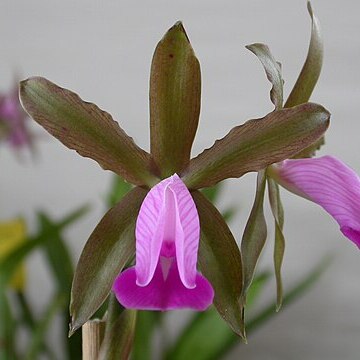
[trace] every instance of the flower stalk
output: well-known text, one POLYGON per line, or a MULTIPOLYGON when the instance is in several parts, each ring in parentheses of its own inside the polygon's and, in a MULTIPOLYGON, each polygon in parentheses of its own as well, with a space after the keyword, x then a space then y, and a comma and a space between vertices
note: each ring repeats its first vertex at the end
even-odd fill
POLYGON ((83 360, 98 360, 99 358, 100 350, 104 335, 105 329, 105 321, 101 320, 90 320, 83 325, 82 330, 82 344, 83 360))

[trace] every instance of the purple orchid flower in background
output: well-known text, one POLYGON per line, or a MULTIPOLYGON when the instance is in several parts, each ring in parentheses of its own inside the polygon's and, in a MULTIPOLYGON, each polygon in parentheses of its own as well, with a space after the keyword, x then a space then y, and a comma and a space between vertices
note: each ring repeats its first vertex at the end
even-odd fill
POLYGON ((352 241, 360 248, 360 177, 350 168, 342 162, 334 157, 330 156, 325 156, 318 158, 290 159, 272 166, 269 172, 277 182, 288 190, 298 195, 308 199, 318 204, 326 210, 338 223, 343 234, 352 241))
POLYGON ((196 267, 200 233, 200 226, 198 213, 193 199, 189 191, 177 174, 163 180, 150 190, 143 202, 140 209, 136 224, 136 265, 123 272, 115 281, 114 290, 119 302, 126 308, 157 310, 171 310, 181 308, 191 308, 197 310, 204 310, 212 304, 214 293, 213 288, 205 277, 198 273, 196 267))
MULTIPOLYGON (((320 205, 339 223, 341 232, 360 248, 360 177, 351 169, 341 161, 331 156, 326 156, 318 158, 313 158, 316 152, 324 143, 324 136, 309 147, 305 149, 294 157, 272 165, 268 169, 267 173, 279 184, 294 193, 310 200, 320 205)), ((323 59, 323 43, 319 21, 314 14, 310 3, 308 1, 308 10, 312 20, 312 26, 311 39, 306 60, 294 87, 285 103, 284 107, 293 107, 309 100, 320 75, 323 59)), ((283 108, 283 84, 280 66, 271 53, 267 46, 260 44, 254 44, 248 47, 261 61, 265 69, 268 78, 272 85, 270 96, 276 108, 283 108)), ((279 194, 273 194, 272 199, 277 198, 277 210, 279 210, 280 199, 279 194)), ((279 191, 272 187, 271 191, 279 191)))
MULTIPOLYGON (((258 261, 267 239, 267 226, 263 208, 266 183, 267 181, 270 206, 274 219, 275 230, 274 243, 274 268, 276 277, 277 297, 277 309, 281 308, 283 288, 281 272, 286 243, 283 231, 284 221, 284 212, 280 195, 279 184, 299 195, 318 203, 339 223, 342 233, 359 246, 360 236, 359 207, 357 203, 360 198, 360 179, 354 172, 341 162, 332 157, 312 158, 325 142, 323 136, 300 152, 280 162, 275 162, 264 171, 259 172, 254 202, 243 236, 241 246, 244 268, 244 285, 243 296, 246 300, 246 292, 252 281, 258 261)), ((323 61, 323 45, 320 24, 312 9, 310 2, 307 3, 312 25, 311 36, 307 57, 297 80, 285 103, 281 65, 274 57, 266 44, 256 43, 246 47, 255 54, 261 62, 267 77, 271 84, 270 98, 276 110, 295 107, 305 103, 309 100, 319 78, 323 61)))
POLYGON ((28 147, 32 147, 32 137, 26 123, 29 118, 28 116, 21 106, 18 93, 18 87, 16 86, 7 93, 5 94, 0 94, 0 124, 3 129, 3 136, 13 149, 17 150, 28 147))

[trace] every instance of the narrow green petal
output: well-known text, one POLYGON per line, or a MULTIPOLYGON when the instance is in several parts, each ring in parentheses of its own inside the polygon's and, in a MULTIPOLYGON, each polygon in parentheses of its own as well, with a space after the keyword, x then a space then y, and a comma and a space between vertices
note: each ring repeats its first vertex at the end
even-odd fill
POLYGON ((90 318, 106 299, 110 292, 114 281, 116 277, 128 262, 135 255, 135 222, 142 202, 146 195, 147 191, 141 188, 137 187, 132 190, 116 205, 106 213, 91 235, 83 250, 78 264, 76 269, 72 288, 70 310, 72 321, 70 333, 74 332, 90 318))
POLYGON ((269 198, 271 209, 274 217, 275 223, 275 233, 274 256, 274 264, 276 281, 277 289, 277 311, 279 310, 282 304, 283 295, 283 291, 281 271, 285 249, 285 238, 283 233, 284 217, 284 213, 283 208, 280 197, 280 192, 279 185, 272 179, 268 177, 269 198))
POLYGON ((20 82, 20 98, 23 106, 30 116, 42 126, 51 134, 69 148, 77 151, 80 155, 91 158, 99 163, 104 169, 111 170, 128 181, 136 185, 145 185, 152 186, 156 181, 150 170, 151 166, 151 159, 149 154, 137 146, 132 138, 128 136, 112 118, 111 115, 91 103, 83 101, 78 95, 68 90, 64 89, 41 77, 35 77, 20 82))
MULTIPOLYGON (((311 36, 308 52, 305 62, 297 80, 285 104, 285 107, 290 107, 307 102, 310 98, 319 78, 321 72, 323 60, 323 42, 319 20, 314 14, 310 1, 307 4, 312 23, 311 36)), ((308 147, 304 149, 292 158, 305 158, 314 156, 316 152, 325 142, 324 136, 308 147)))
POLYGON ((317 18, 314 13, 310 1, 307 4, 312 23, 311 36, 308 52, 305 62, 298 78, 285 104, 285 107, 292 107, 307 102, 310 98, 320 75, 323 61, 323 43, 319 20, 317 18))
POLYGON ((244 279, 243 296, 245 301, 247 291, 250 286, 254 276, 256 266, 267 238, 267 228, 263 209, 264 197, 266 185, 266 172, 263 170, 258 173, 255 200, 248 220, 244 232, 241 244, 241 251, 243 262, 243 275, 244 279))
POLYGON ((268 79, 271 82, 272 86, 270 93, 270 97, 272 102, 275 106, 275 110, 280 110, 283 106, 283 82, 281 71, 281 67, 280 63, 276 61, 267 45, 259 43, 257 43, 250 45, 246 46, 246 48, 254 53, 262 63, 268 79))
POLYGON ((242 265, 240 252, 235 240, 231 232, 223 218, 216 208, 199 192, 196 191, 192 194, 198 210, 200 221, 201 235, 198 259, 200 268, 205 277, 209 280, 215 291, 214 304, 221 317, 226 321, 233 331, 241 337, 245 338, 245 333, 243 317, 243 309, 240 302, 240 297, 242 290, 242 265))
POLYGON ((248 172, 261 170, 272 164, 289 158, 308 146, 321 137, 328 127, 330 116, 329 112, 320 105, 307 103, 295 107, 271 112, 263 118, 251 120, 240 126, 233 128, 224 138, 217 140, 213 146, 192 159, 189 165, 181 175, 182 179, 189 188, 194 189, 213 186, 218 182, 228 178, 238 178, 248 172))
POLYGON ((160 169, 162 177, 167 177, 182 170, 189 163, 191 149, 199 121, 201 89, 201 81, 200 66, 192 48, 182 23, 178 22, 169 30, 158 44, 152 61, 150 83, 150 119, 151 141, 151 152, 157 165, 160 169))

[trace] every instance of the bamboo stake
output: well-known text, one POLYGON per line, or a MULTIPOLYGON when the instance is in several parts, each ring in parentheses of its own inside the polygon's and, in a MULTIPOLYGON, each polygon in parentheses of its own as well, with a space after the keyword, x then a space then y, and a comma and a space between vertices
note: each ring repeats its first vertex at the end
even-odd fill
POLYGON ((82 342, 83 360, 98 360, 101 345, 104 335, 105 325, 105 321, 99 320, 92 320, 85 323, 82 328, 82 342))

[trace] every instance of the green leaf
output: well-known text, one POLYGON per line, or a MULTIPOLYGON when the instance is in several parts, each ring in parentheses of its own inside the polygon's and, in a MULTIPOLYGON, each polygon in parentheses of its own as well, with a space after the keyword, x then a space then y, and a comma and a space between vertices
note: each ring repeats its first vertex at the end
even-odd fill
POLYGON ((222 215, 224 219, 227 223, 232 220, 235 215, 237 211, 237 209, 233 207, 230 207, 221 212, 222 215))
POLYGON ((17 359, 15 351, 16 320, 13 315, 7 296, 4 289, 0 288, 0 360, 17 359))
POLYGON ((156 48, 151 66, 150 89, 150 119, 151 141, 151 153, 164 178, 181 171, 189 162, 191 149, 199 121, 201 89, 201 81, 200 66, 192 48, 184 28, 181 22, 177 22, 165 35, 156 48))
MULTIPOLYGON (((33 237, 11 252, 7 257, 0 260, 0 293, 4 290, 7 284, 20 263, 33 251, 53 240, 54 232, 59 232, 76 221, 88 211, 88 207, 82 207, 71 213, 59 222, 57 222, 55 227, 42 229, 37 236, 33 237)), ((33 329, 35 325, 33 316, 30 312, 24 299, 20 299, 20 305, 23 312, 23 320, 26 322, 27 326, 33 329)), ((51 353, 47 347, 42 344, 42 349, 47 352, 51 359, 52 358, 51 353)))
POLYGON ((99 358, 101 360, 107 360, 128 359, 130 354, 134 337, 137 310, 124 309, 117 301, 113 295, 110 300, 110 303, 106 321, 105 333, 103 341, 101 346, 99 358))
POLYGON ((275 223, 275 235, 274 258, 274 264, 276 280, 277 288, 277 304, 276 308, 278 312, 282 303, 283 290, 281 273, 281 269, 284 255, 285 247, 285 238, 283 234, 284 217, 284 213, 283 208, 280 197, 280 190, 278 184, 272 179, 268 177, 269 198, 271 209, 274 217, 275 223))
POLYGON ((244 124, 234 128, 222 140, 217 140, 213 146, 192 159, 188 167, 181 175, 183 180, 189 188, 195 189, 212 186, 218 182, 231 177, 240 177, 248 172, 261 170, 272 164, 289 158, 319 139, 326 130, 329 124, 330 115, 328 111, 319 104, 307 103, 293 108, 274 111, 262 118, 248 121, 244 124))
POLYGON ((70 225, 72 224, 81 218, 89 212, 90 208, 88 205, 84 205, 70 213, 70 214, 64 217, 64 219, 58 222, 57 223, 59 231, 62 231, 70 225))
MULTIPOLYGON (((295 283, 291 289, 285 295, 283 299, 283 308, 287 307, 304 295, 318 280, 323 273, 328 267, 331 259, 329 257, 325 257, 314 269, 297 281, 295 283)), ((274 310, 275 304, 271 303, 260 310, 257 314, 253 316, 247 324, 247 332, 251 334, 266 322, 272 319, 277 314, 274 310)), ((214 360, 223 358, 235 347, 241 344, 235 336, 231 333, 228 337, 222 349, 218 352, 213 354, 206 360, 214 360)))
POLYGON ((26 295, 22 292, 17 292, 15 293, 19 309, 21 313, 20 321, 29 329, 32 331, 35 325, 35 321, 34 317, 32 313, 32 310, 27 299, 26 295))
MULTIPOLYGON (((213 307, 205 312, 200 313, 195 315, 193 320, 189 325, 185 327, 184 331, 180 336, 174 347, 170 349, 170 350, 165 358, 167 360, 181 360, 185 359, 204 360, 209 359, 213 352, 217 350, 228 336, 235 336, 213 307)), ((237 339, 239 341, 238 336, 237 339)))
POLYGON ((258 57, 262 64, 265 70, 268 80, 271 82, 272 86, 270 93, 270 97, 272 102, 275 106, 275 110, 280 110, 283 106, 283 81, 281 71, 281 65, 275 59, 271 53, 267 45, 259 43, 251 44, 245 47, 252 52, 258 57))
MULTIPOLYGON (((283 308, 289 305, 293 302, 299 299, 299 297, 303 295, 318 281, 320 277, 329 266, 333 257, 326 256, 322 260, 314 269, 304 276, 293 285, 290 290, 285 293, 282 304, 283 308)), ((271 303, 262 310, 249 321, 248 325, 248 329, 249 333, 254 331, 264 323, 276 314, 276 312, 274 312, 275 304, 271 303)))
MULTIPOLYGON (((196 313, 190 322, 185 327, 175 343, 168 351, 166 358, 168 360, 180 360, 184 359, 205 360, 213 358, 213 354, 220 352, 227 343, 229 338, 235 338, 238 343, 240 339, 233 334, 227 325, 218 315, 214 308, 212 308, 205 312, 196 313)), ((248 293, 248 306, 254 305, 253 304, 270 277, 270 273, 263 273, 254 279, 248 293)))
POLYGON ((72 289, 70 308, 70 312, 72 319, 70 334, 73 333, 89 319, 105 300, 109 294, 116 276, 120 273, 123 268, 134 255, 135 251, 135 222, 142 202, 146 195, 147 191, 141 188, 136 187, 127 194, 120 202, 107 212, 90 236, 83 250, 75 272, 72 289))
POLYGON ((137 146, 134 142, 119 126, 112 118, 111 115, 100 109, 96 105, 84 101, 76 94, 68 90, 64 89, 41 77, 34 77, 20 82, 20 98, 23 106, 30 116, 66 146, 77 151, 80 155, 91 158, 96 161, 105 169, 111 170, 131 183, 139 185, 152 185, 157 181, 150 171, 151 163, 149 154, 137 146))
MULTIPOLYGON (((214 206, 217 202, 222 191, 223 184, 218 182, 215 186, 202 189, 201 188, 201 192, 214 206)), ((221 212, 222 216, 227 223, 232 220, 238 210, 234 207, 229 207, 225 209, 221 212)))
POLYGON ((40 354, 44 348, 44 344, 47 334, 49 327, 54 319, 59 310, 65 305, 65 294, 60 293, 55 295, 51 302, 49 304, 42 318, 35 326, 32 332, 29 347, 25 356, 25 360, 34 360, 38 359, 40 354))
MULTIPOLYGON (((36 236, 23 243, 23 244, 7 255, 7 257, 0 260, 0 290, 5 287, 8 282, 21 261, 33 251, 46 242, 51 241, 53 233, 47 230, 40 233, 36 236)), ((76 221, 88 211, 88 207, 81 207, 81 208, 73 212, 57 223, 58 230, 64 229, 76 221)))
POLYGON ((317 18, 314 14, 310 3, 308 0, 307 7, 312 21, 311 38, 307 56, 305 62, 298 78, 285 104, 285 107, 292 107, 306 102, 309 100, 311 95, 320 75, 323 61, 323 43, 319 20, 317 18))
POLYGON ((272 275, 270 271, 262 271, 261 273, 255 276, 248 290, 247 295, 247 306, 249 309, 253 307, 257 301, 261 294, 264 289, 265 286, 271 278, 272 275))
POLYGON ((242 289, 242 267, 240 251, 230 230, 218 210, 199 192, 192 193, 198 211, 200 220, 201 235, 198 259, 200 268, 205 277, 209 280, 215 290, 214 305, 219 313, 237 335, 245 338, 245 333, 243 319, 243 309, 239 300, 242 289))
POLYGON ((241 251, 243 262, 243 276, 244 280, 242 297, 245 305, 246 302, 246 295, 247 291, 250 286, 254 276, 256 266, 261 253, 267 238, 267 228, 263 209, 264 197, 266 185, 266 175, 265 171, 259 171, 257 178, 257 182, 256 193, 254 203, 242 237, 241 247, 241 251))
MULTIPOLYGON (((68 215, 58 222, 53 226, 44 228, 40 230, 38 235, 34 236, 10 253, 7 257, 0 260, 0 293, 5 288, 19 264, 32 252, 42 246, 43 246, 54 239, 54 234, 59 233, 67 227, 72 224, 84 215, 88 210, 88 206, 83 206, 68 215)), ((33 316, 28 310, 27 303, 25 303, 25 299, 20 299, 20 306, 23 312, 23 319, 26 323, 27 326, 33 329, 35 325, 33 316)), ((48 347, 42 345, 43 350, 52 358, 53 357, 48 347)))
MULTIPOLYGON (((37 325, 30 305, 26 296, 23 292, 18 291, 14 294, 16 298, 17 302, 18 309, 20 310, 19 323, 23 325, 27 328, 30 333, 33 333, 37 325)), ((45 353, 50 360, 56 359, 54 353, 44 341, 41 347, 41 351, 45 353)))
POLYGON ((115 205, 131 190, 132 186, 120 177, 116 175, 114 175, 112 179, 112 182, 111 187, 106 199, 108 207, 112 207, 115 205))
POLYGON ((40 212, 38 215, 38 219, 40 223, 40 229, 44 232, 48 232, 52 237, 51 241, 45 243, 43 247, 51 270, 56 280, 59 292, 66 294, 70 291, 74 270, 70 254, 64 240, 62 239, 61 234, 56 224, 44 213, 40 212))
POLYGON ((134 343, 132 355, 131 360, 148 360, 152 359, 152 346, 154 338, 154 333, 156 329, 163 314, 162 312, 152 311, 137 311, 137 319, 136 323, 134 343))
MULTIPOLYGON (((52 234, 52 240, 44 243, 43 247, 47 259, 58 289, 59 293, 63 294, 65 306, 63 307, 62 312, 63 334, 67 333, 70 320, 68 306, 70 299, 70 293, 71 285, 74 274, 74 267, 69 250, 61 234, 61 232, 53 221, 44 213, 38 214, 41 230, 52 234)), ((73 336, 69 339, 65 337, 69 358, 77 358, 81 357, 81 334, 80 332, 73 336)))
POLYGON ((222 184, 219 183, 215 185, 215 186, 202 189, 201 191, 204 196, 212 203, 215 204, 218 199, 219 195, 220 195, 221 191, 222 184))
POLYGON ((5 287, 11 278, 12 275, 19 265, 29 254, 40 246, 45 242, 51 239, 47 234, 41 234, 40 236, 35 238, 31 241, 27 241, 23 244, 17 248, 5 257, 0 260, 0 288, 5 287))

